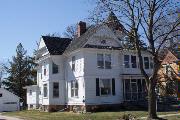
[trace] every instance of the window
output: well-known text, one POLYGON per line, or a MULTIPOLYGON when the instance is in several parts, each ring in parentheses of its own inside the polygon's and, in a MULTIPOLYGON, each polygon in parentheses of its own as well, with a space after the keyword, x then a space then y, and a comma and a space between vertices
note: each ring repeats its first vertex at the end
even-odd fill
POLYGON ((41 74, 41 80, 42 78, 42 72, 41 74))
POLYGON ((105 69, 103 68, 107 69, 111 69, 111 54, 97 54, 97 64, 98 68, 105 69))
POLYGON ((97 62, 98 68, 102 68, 103 70, 104 66, 104 61, 103 54, 97 54, 97 62))
POLYGON ((129 68, 130 67, 129 64, 129 55, 124 55, 124 64, 125 68, 129 68))
POLYGON ((76 81, 71 81, 71 97, 78 97, 78 82, 76 81))
POLYGON ((0 93, 0 97, 2 97, 2 93, 0 93))
POLYGON ((149 58, 148 57, 144 57, 144 65, 145 69, 149 69, 149 58))
POLYGON ((53 85, 53 96, 54 98, 58 98, 59 96, 59 83, 58 82, 54 82, 53 85))
POLYGON ((111 69, 111 54, 105 54, 105 69, 111 69))
POLYGON ((75 56, 73 56, 72 59, 72 71, 75 71, 75 56))
POLYGON ((30 90, 29 93, 29 95, 32 95, 32 90, 30 90))
POLYGON ((48 92, 47 88, 47 84, 44 84, 43 89, 44 97, 47 97, 47 90, 48 92))
POLYGON ((101 95, 111 95, 111 80, 109 79, 100 79, 100 91, 101 95))
POLYGON ((41 95, 41 87, 39 87, 39 95, 41 95))
POLYGON ((46 72, 46 68, 44 68, 44 76, 46 76, 47 70, 46 72))
POLYGON ((58 65, 56 65, 53 61, 52 66, 52 70, 53 74, 57 74, 58 72, 58 65))
POLYGON ((154 58, 150 57, 150 67, 152 70, 154 66, 153 59, 154 58))
POLYGON ((131 62, 132 68, 137 68, 136 56, 131 56, 131 62))

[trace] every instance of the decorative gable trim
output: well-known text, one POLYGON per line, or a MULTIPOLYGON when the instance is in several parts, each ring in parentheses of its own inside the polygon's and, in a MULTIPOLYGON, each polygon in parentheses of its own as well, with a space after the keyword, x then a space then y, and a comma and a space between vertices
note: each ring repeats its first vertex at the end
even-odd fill
MULTIPOLYGON (((106 36, 103 36, 103 38, 108 39, 112 39, 113 37, 113 40, 115 40, 119 45, 120 47, 121 45, 121 44, 118 38, 114 33, 107 25, 103 24, 100 26, 99 26, 97 30, 90 36, 88 36, 90 37, 85 39, 87 39, 83 46, 81 47, 86 48, 88 48, 87 46, 95 46, 95 45, 92 45, 88 44, 89 41, 91 37, 93 37, 94 33, 95 34, 102 29, 106 29, 112 36, 112 37, 106 36)), ((116 48, 113 46, 104 46, 104 48, 112 47, 116 48)), ((99 38, 101 37, 99 36, 94 36, 94 37, 99 38)), ((98 46, 99 46, 101 45, 96 45, 98 46)), ((119 46, 118 50, 120 48, 119 46)), ((93 47, 95 48, 97 47, 93 47)), ((92 47, 89 47, 90 48, 92 47)))

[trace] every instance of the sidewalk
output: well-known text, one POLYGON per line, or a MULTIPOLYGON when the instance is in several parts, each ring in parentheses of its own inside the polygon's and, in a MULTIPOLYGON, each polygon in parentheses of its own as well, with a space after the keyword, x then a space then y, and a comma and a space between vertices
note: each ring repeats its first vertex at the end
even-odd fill
POLYGON ((22 120, 24 119, 20 119, 15 117, 10 117, 2 115, 1 114, 0 112, 0 120, 22 120))
MULTIPOLYGON (((180 116, 180 113, 176 114, 170 114, 162 115, 158 115, 158 117, 162 118, 166 117, 175 116, 180 116)), ((141 117, 140 120, 142 119, 146 119, 148 117, 141 117)))

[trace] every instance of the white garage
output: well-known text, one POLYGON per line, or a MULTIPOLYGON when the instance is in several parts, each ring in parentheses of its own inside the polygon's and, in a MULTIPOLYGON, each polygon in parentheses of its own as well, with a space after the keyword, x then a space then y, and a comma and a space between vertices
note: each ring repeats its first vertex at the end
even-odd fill
POLYGON ((7 89, 0 88, 0 112, 7 111, 18 111, 20 108, 19 104, 20 106, 19 100, 20 102, 20 98, 12 93, 6 90, 7 89))

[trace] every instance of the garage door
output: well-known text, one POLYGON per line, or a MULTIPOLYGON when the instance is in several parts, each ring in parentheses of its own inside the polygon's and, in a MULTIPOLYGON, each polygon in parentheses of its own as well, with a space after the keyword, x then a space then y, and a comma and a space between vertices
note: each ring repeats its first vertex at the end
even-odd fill
POLYGON ((17 111, 19 109, 19 105, 18 102, 4 102, 2 107, 3 109, 3 111, 17 111))

